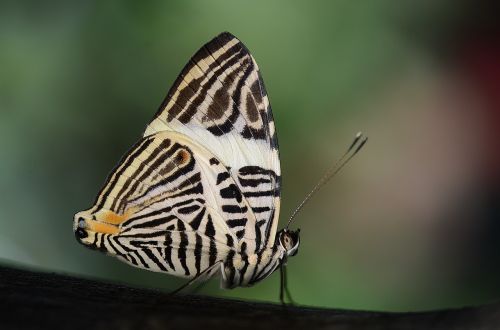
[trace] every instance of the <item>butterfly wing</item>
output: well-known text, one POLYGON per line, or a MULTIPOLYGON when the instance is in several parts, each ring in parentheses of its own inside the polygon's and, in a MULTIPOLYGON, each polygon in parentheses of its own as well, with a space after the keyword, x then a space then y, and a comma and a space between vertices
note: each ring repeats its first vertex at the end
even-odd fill
POLYGON ((181 134, 167 131, 153 134, 143 138, 124 156, 119 164, 109 176, 105 185, 99 194, 93 207, 76 215, 77 222, 82 219, 86 236, 81 241, 86 244, 116 256, 132 265, 156 271, 161 271, 184 277, 193 277, 218 262, 225 259, 228 254, 238 248, 236 244, 245 228, 246 221, 228 220, 225 213, 230 209, 233 217, 251 218, 252 214, 242 195, 233 194, 235 185, 227 170, 217 158, 202 146, 181 134))
POLYGON ((145 136, 165 131, 174 131, 182 134, 197 142, 209 151, 227 167, 229 176, 236 184, 231 190, 219 191, 218 194, 230 198, 235 194, 241 194, 251 210, 252 216, 235 218, 231 208, 226 206, 227 202, 222 203, 223 216, 228 224, 237 220, 241 222, 246 221, 244 232, 240 232, 240 239, 248 244, 249 248, 257 251, 274 245, 275 236, 280 205, 280 192, 281 174, 277 138, 271 109, 264 84, 256 62, 246 47, 234 36, 226 32, 216 37, 201 48, 186 65, 170 90, 166 98, 145 132, 145 136))
POLYGON ((257 64, 244 45, 230 33, 223 33, 202 47, 187 64, 145 132, 143 138, 124 156, 119 164, 108 177, 92 208, 75 214, 75 232, 80 242, 114 255, 135 266, 191 278, 239 252, 253 253, 274 245, 280 202, 280 167, 276 135, 271 110, 257 64))

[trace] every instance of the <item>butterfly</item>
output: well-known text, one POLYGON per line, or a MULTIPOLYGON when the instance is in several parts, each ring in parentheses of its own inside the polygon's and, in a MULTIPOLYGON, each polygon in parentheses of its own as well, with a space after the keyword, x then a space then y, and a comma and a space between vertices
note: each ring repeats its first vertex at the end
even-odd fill
POLYGON ((300 243, 299 230, 277 229, 280 206, 281 174, 277 135, 270 104, 259 67, 247 48, 232 34, 224 32, 201 47, 184 67, 140 139, 123 157, 108 177, 90 209, 76 213, 73 228, 77 240, 89 248, 100 250, 133 266, 157 272, 162 272, 191 280, 186 285, 218 275, 223 288, 250 286, 266 278, 277 269, 281 269, 281 284, 280 299, 284 303, 283 292, 286 287, 286 275, 284 267, 288 258, 297 254, 300 243))

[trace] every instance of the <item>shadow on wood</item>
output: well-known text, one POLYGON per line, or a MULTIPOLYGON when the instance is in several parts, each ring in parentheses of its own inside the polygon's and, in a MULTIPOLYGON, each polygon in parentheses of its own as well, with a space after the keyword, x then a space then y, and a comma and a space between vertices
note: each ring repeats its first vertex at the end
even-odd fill
POLYGON ((48 273, 33 272, 5 267, 0 267, 0 329, 177 329, 181 328, 218 329, 337 329, 497 329, 500 325, 500 303, 478 307, 415 313, 392 313, 333 310, 304 307, 287 307, 271 304, 221 299, 203 296, 172 296, 160 292, 48 273))

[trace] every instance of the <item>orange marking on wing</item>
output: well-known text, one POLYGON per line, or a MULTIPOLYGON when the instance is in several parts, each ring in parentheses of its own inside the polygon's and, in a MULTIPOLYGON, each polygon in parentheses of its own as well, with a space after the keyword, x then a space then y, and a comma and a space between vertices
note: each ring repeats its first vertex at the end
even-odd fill
POLYGON ((103 219, 101 220, 109 224, 118 225, 125 221, 130 217, 130 213, 128 212, 127 212, 122 215, 116 213, 112 211, 108 211, 104 214, 103 215, 103 219))
POLYGON ((121 231, 120 230, 119 228, 113 225, 108 224, 92 220, 87 220, 87 224, 92 231, 107 234, 117 234, 121 231))

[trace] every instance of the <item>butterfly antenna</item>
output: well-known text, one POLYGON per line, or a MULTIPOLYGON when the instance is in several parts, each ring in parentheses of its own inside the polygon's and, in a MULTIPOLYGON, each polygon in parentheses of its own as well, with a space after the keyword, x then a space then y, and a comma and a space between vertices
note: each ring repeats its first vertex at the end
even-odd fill
POLYGON ((332 167, 330 167, 319 181, 298 206, 291 215, 285 228, 287 229, 292 222, 295 217, 299 212, 317 191, 322 187, 342 169, 363 147, 366 143, 369 138, 365 136, 360 132, 358 132, 350 145, 343 155, 336 161, 332 167))

